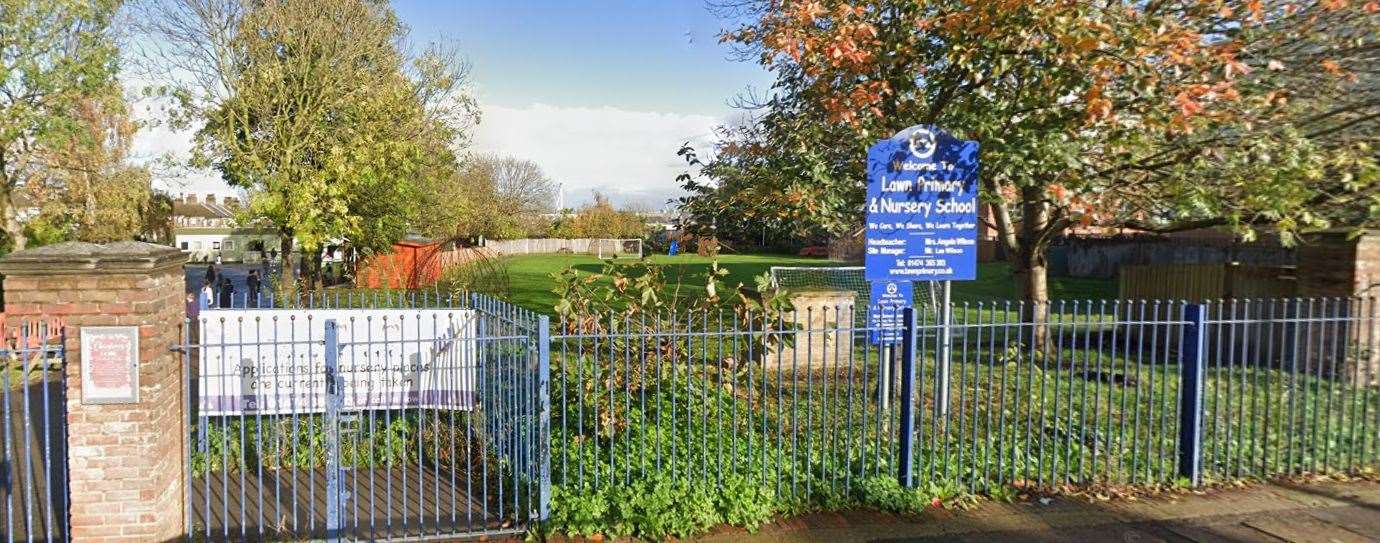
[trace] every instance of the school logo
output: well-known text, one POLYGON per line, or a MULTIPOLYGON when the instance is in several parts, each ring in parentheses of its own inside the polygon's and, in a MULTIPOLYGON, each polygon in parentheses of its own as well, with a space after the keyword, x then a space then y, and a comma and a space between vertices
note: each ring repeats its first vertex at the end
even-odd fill
POLYGON ((914 157, 922 159, 932 156, 936 149, 937 145, 935 134, 926 128, 918 128, 909 136, 909 150, 914 157))

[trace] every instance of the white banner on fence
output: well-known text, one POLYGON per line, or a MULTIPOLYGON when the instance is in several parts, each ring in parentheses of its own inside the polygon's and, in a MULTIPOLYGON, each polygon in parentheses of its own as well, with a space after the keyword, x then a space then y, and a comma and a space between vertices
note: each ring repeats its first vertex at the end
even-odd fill
POLYGON ((326 320, 336 320, 339 345, 338 367, 343 380, 343 411, 415 408, 470 410, 474 407, 476 383, 476 337, 475 314, 472 310, 323 309, 319 310, 205 310, 200 313, 198 389, 200 415, 316 413, 326 409, 324 334, 326 320))

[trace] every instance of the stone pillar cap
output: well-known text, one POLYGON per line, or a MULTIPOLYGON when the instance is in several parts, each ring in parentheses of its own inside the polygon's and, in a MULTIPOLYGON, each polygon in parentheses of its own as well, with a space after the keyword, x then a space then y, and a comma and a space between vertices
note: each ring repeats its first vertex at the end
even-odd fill
POLYGON ((83 275, 95 273, 141 273, 184 264, 187 258, 181 251, 172 247, 137 241, 119 241, 106 244, 99 244, 83 242, 65 242, 17 252, 0 259, 0 274, 13 275, 83 275))
POLYGON ((857 292, 853 290, 843 289, 811 288, 812 289, 792 290, 788 290, 786 295, 790 298, 846 298, 853 299, 857 297, 857 292))

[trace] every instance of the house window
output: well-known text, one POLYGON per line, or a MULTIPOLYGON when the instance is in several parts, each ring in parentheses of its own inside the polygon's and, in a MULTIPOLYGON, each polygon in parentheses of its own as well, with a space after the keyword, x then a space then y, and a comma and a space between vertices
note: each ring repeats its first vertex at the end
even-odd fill
POLYGON ((224 242, 223 247, 225 251, 234 251, 235 247, 235 243, 231 239, 224 242))
POLYGON ((195 241, 197 242, 193 242, 193 246, 194 250, 198 251, 202 250, 203 247, 203 243, 199 241, 195 241))
POLYGON ((189 248, 189 243, 184 241, 185 242, 180 242, 180 248, 183 250, 188 250, 189 248))
POLYGON ((216 241, 218 242, 212 242, 212 249, 215 250, 220 250, 221 248, 221 242, 216 241))

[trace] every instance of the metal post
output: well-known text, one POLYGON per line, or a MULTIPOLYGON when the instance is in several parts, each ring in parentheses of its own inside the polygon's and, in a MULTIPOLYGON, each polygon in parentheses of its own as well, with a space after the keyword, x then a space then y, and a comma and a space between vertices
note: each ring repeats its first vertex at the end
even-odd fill
POLYGON ((326 400, 325 418, 326 440, 325 446, 326 461, 326 542, 340 542, 343 523, 340 479, 339 414, 343 406, 343 384, 339 375, 338 358, 340 351, 336 319, 328 319, 325 323, 324 344, 326 400))
POLYGON ((880 409, 884 411, 889 410, 889 401, 892 388, 893 347, 884 344, 880 347, 879 366, 878 399, 880 409))
POLYGON ((1204 376, 1206 345, 1206 306, 1202 304, 1190 304, 1184 306, 1184 319, 1187 323, 1183 329, 1181 370, 1180 421, 1178 471, 1179 475, 1191 481, 1193 487, 1202 483, 1202 437, 1204 376))
MULTIPOLYGON (((184 322, 181 337, 181 345, 174 347, 174 351, 182 358, 182 390, 183 396, 182 409, 184 418, 181 430, 185 436, 191 432, 196 418, 191 409, 193 392, 191 384, 193 379, 190 373, 192 369, 192 358, 190 352, 191 329, 194 319, 188 317, 184 322)), ((184 491, 186 504, 184 505, 185 523, 185 531, 188 540, 192 540, 194 533, 193 508, 191 504, 193 499, 192 462, 192 444, 184 441, 184 467, 183 474, 185 485, 184 491)), ((65 340, 60 345, 62 358, 66 361, 65 340)))
POLYGON ((538 448, 540 461, 539 470, 540 483, 538 520, 543 522, 549 518, 551 494, 550 435, 550 419, 551 415, 549 390, 550 372, 550 345, 549 316, 541 314, 538 318, 537 340, 538 346, 538 378, 537 387, 539 426, 538 448))
POLYGON ((916 332, 914 307, 906 307, 903 311, 904 335, 902 339, 901 380, 899 437, 900 453, 898 472, 898 483, 905 488, 914 488, 913 452, 914 438, 915 400, 914 396, 916 375, 914 347, 916 332))
POLYGON ((951 364, 952 340, 951 325, 952 327, 951 281, 942 281, 941 299, 939 311, 940 323, 939 337, 937 343, 937 354, 938 369, 937 373, 938 385, 938 397, 935 404, 937 419, 941 420, 949 414, 949 379, 951 364))

